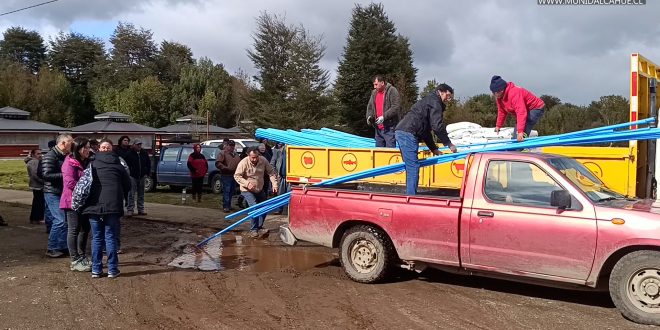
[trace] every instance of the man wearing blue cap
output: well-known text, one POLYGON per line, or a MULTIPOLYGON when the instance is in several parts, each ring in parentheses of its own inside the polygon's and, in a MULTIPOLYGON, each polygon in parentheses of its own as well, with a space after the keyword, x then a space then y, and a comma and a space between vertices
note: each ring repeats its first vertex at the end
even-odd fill
POLYGON ((520 142, 530 135, 532 129, 538 122, 544 113, 544 102, 529 91, 521 87, 517 86, 512 82, 507 82, 499 76, 496 75, 491 78, 490 89, 495 97, 498 111, 495 132, 499 132, 508 115, 512 114, 516 116, 516 137, 518 142, 520 142))

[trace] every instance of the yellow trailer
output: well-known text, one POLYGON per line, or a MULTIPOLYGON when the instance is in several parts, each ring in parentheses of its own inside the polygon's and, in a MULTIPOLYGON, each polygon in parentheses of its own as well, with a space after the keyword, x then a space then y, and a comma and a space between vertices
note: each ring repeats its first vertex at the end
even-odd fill
MULTIPOLYGON (((631 141, 627 147, 552 147, 542 148, 543 152, 562 155, 574 158, 581 162, 612 189, 625 195, 646 198, 655 198, 655 174, 656 170, 655 153, 656 141, 631 141)), ((373 168, 403 162, 398 149, 376 148, 364 149, 287 146, 287 181, 293 184, 315 183, 341 176, 373 168)), ((658 96, 656 92, 657 80, 660 76, 660 67, 635 52, 631 57, 630 106, 630 121, 657 116, 658 96)), ((420 187, 441 188, 460 188, 465 163, 461 160, 446 164, 421 168, 419 183, 420 187)), ((405 185, 405 172, 365 179, 361 181, 375 184, 398 185, 405 185)), ((431 157, 431 152, 420 152, 419 158, 431 157)))

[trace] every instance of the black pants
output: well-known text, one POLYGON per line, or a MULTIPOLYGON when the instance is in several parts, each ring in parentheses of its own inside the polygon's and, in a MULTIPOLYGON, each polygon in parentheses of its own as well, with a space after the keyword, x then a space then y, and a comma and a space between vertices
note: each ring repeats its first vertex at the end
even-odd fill
POLYGON ((31 206, 30 221, 32 223, 38 222, 44 220, 45 208, 45 203, 44 194, 42 190, 32 190, 33 194, 32 207, 31 206))
POLYGON ((199 177, 201 178, 192 178, 192 192, 193 196, 197 195, 201 197, 203 184, 203 177, 199 177))
POLYGON ((91 228, 88 216, 82 215, 75 211, 67 210, 66 215, 67 223, 68 227, 67 244, 71 260, 74 261, 86 256, 86 250, 88 238, 91 228))

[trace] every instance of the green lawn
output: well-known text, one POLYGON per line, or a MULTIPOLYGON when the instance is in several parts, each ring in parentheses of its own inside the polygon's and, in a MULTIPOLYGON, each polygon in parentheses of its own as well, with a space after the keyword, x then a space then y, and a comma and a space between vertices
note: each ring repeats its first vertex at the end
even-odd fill
POLYGON ((21 190, 28 190, 28 185, 29 181, 26 168, 26 165, 23 160, 0 160, 0 188, 12 189, 21 190))

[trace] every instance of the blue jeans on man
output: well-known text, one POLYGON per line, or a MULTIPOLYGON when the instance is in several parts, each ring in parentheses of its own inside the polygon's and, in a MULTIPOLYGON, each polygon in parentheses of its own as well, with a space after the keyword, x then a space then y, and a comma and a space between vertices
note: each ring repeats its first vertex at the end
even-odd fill
POLYGON ((104 246, 107 257, 108 269, 108 274, 119 275, 118 262, 117 246, 119 235, 119 224, 120 214, 111 214, 109 215, 90 215, 90 221, 92 233, 92 275, 99 275, 103 273, 103 256, 104 246))
POLYGON ((419 172, 420 164, 418 158, 419 143, 417 138, 411 133, 404 131, 398 130, 395 132, 396 142, 398 142, 400 151, 405 165, 406 173, 406 195, 416 195, 419 178, 419 172))
MULTIPOLYGON (((252 206, 267 200, 267 191, 263 190, 257 193, 249 192, 241 192, 241 196, 242 195, 249 206, 252 206)), ((251 219, 251 231, 256 231, 261 230, 265 221, 266 215, 264 215, 251 219)))
POLYGON ((44 215, 44 220, 46 228, 46 231, 49 235, 51 230, 51 229, 53 221, 53 216, 51 212, 50 213, 50 209, 46 203, 45 202, 44 215))
POLYGON ((542 109, 533 109, 528 112, 528 113, 524 131, 524 132, 528 138, 529 137, 533 128, 544 114, 544 110, 542 109))
POLYGON ((66 216, 64 210, 60 209, 60 199, 61 195, 50 193, 45 193, 44 196, 46 203, 46 205, 52 216, 52 222, 48 240, 48 245, 47 249, 51 251, 68 251, 67 238, 68 227, 67 226, 66 216))
POLYGON ((232 175, 221 175, 221 179, 223 196, 223 210, 231 210, 231 203, 233 196, 235 192, 236 183, 232 175))
POLYGON ((376 147, 396 148, 395 127, 393 126, 389 127, 385 126, 382 130, 377 127, 375 129, 375 135, 376 147))

